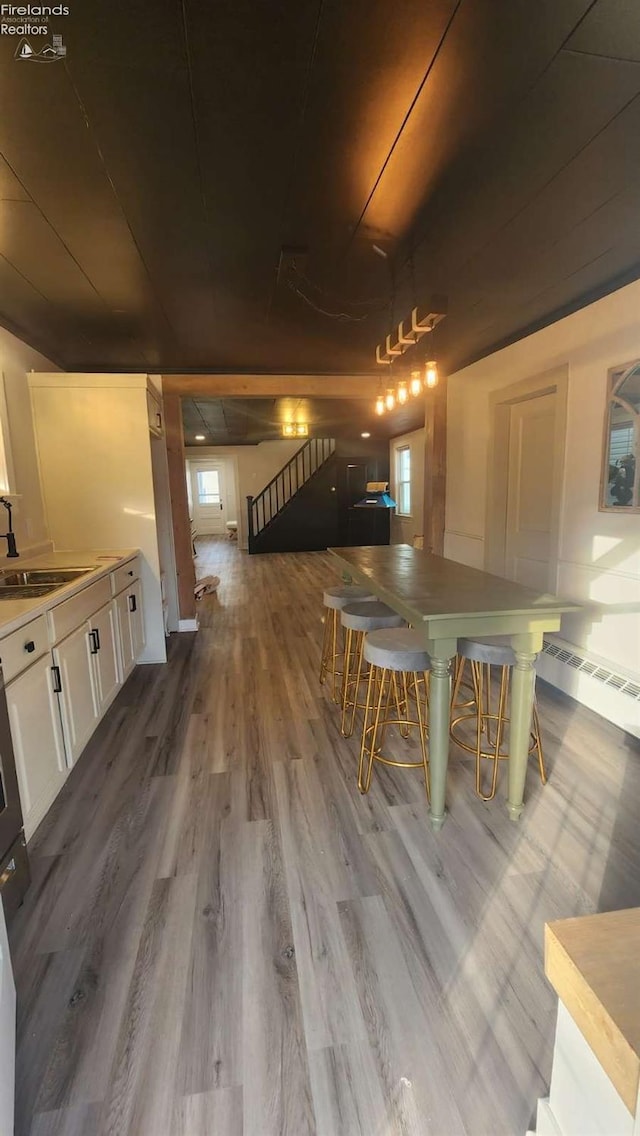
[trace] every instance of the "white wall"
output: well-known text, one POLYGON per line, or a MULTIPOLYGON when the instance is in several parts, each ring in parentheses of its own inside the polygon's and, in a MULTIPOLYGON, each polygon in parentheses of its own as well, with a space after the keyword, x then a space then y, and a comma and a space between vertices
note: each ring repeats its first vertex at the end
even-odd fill
MULTIPOLYGON (((47 550, 50 546, 39 476, 29 390, 25 373, 31 370, 57 371, 55 364, 0 327, 0 371, 4 377, 8 422, 8 429, 15 479, 15 492, 22 496, 14 503, 13 518, 18 550, 22 556, 47 550)), ((0 531, 5 533, 7 516, 4 509, 0 509, 0 531)), ((2 540, 0 550, 0 562, 6 561, 6 542, 2 540)))
POLYGON ((193 447, 186 447, 185 455, 188 462, 210 457, 229 459, 236 472, 237 517, 233 518, 228 513, 228 519, 238 519, 238 540, 241 548, 247 549, 246 497, 250 495, 255 497, 281 469, 302 444, 299 440, 276 440, 247 446, 193 447))
POLYGON ((424 490, 425 478, 425 428, 417 430, 391 439, 389 457, 390 479, 390 488, 393 499, 398 500, 396 485, 396 450, 407 445, 411 451, 411 516, 398 516, 394 510, 391 520, 390 544, 403 543, 413 544, 415 535, 423 535, 424 490))
POLYGON ((447 488, 445 556, 481 568, 484 564, 484 533, 491 392, 560 366, 568 366, 569 384, 557 591, 585 605, 585 612, 563 618, 561 638, 610 662, 611 666, 640 679, 640 515, 626 515, 622 509, 607 514, 598 510, 607 373, 609 367, 640 358, 640 282, 636 282, 535 334, 449 377, 448 393, 447 488))

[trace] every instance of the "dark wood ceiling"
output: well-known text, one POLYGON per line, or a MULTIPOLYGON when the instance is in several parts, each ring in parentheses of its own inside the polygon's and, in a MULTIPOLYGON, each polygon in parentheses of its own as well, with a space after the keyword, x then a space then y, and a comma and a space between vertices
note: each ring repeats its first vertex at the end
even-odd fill
POLYGON ((411 399, 405 405, 378 417, 371 399, 324 398, 182 398, 182 410, 185 446, 245 445, 283 438, 282 428, 283 422, 304 422, 309 426, 309 437, 331 437, 354 440, 367 431, 374 439, 394 437, 425 426, 424 399, 411 399))
POLYGON ((437 352, 451 369, 640 275, 640 4, 633 0, 311 0, 259 4, 252 0, 85 0, 52 26, 64 35, 68 59, 45 66, 13 59, 14 36, 0 40, 0 321, 68 368, 176 371, 371 372, 375 344, 414 303, 436 291, 449 295, 449 315, 436 333, 437 352), (281 247, 306 248, 307 257, 286 260, 278 278, 281 247))

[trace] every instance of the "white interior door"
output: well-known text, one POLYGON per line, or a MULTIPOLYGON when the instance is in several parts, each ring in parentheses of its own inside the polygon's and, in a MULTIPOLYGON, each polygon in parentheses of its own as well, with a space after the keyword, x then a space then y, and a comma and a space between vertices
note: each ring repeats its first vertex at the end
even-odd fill
POLYGON ((553 392, 512 404, 510 409, 508 477, 505 555, 505 575, 525 585, 545 591, 549 589, 549 565, 552 541, 555 474, 554 465, 557 393, 553 392))
POLYGON ((225 533, 227 518, 225 472, 223 462, 210 462, 195 462, 191 464, 192 495, 193 505, 193 517, 198 535, 213 535, 225 533))

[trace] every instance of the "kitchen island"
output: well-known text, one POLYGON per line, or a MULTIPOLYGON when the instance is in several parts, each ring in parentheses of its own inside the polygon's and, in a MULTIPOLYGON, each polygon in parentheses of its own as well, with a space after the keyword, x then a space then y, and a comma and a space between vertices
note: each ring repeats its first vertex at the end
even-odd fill
POLYGON ((551 1133, 567 1136, 635 1136, 640 1132, 640 909, 635 908, 553 921, 545 926, 545 972, 559 999, 555 1045, 549 1097, 539 1100, 536 1131, 541 1136, 551 1133))

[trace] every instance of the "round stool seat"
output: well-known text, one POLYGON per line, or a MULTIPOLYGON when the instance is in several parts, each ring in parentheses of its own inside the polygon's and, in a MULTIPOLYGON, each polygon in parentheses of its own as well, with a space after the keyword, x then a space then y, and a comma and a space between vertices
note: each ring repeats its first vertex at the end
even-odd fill
POLYGON ((459 639, 457 651, 459 656, 478 662, 499 666, 514 667, 516 662, 515 653, 511 645, 509 636, 497 635, 485 639, 475 637, 459 639))
MULTIPOLYGON (((457 644, 458 662, 452 697, 452 719, 450 725, 450 735, 453 741, 464 750, 476 756, 476 794, 484 801, 491 801, 496 794, 499 760, 509 756, 506 740, 509 723, 508 708, 511 670, 516 666, 516 655, 509 636, 498 635, 485 638, 473 637, 459 639, 457 644), (493 761, 493 766, 490 783, 483 787, 482 760, 493 761), (458 696, 463 685, 471 686, 472 698, 458 703, 458 696), (492 690, 492 667, 500 669, 499 689, 492 690), (471 736, 462 729, 467 723, 473 723, 476 744, 471 744, 471 736), (471 672, 471 678, 465 680, 468 668, 471 672), (456 714, 460 709, 468 712, 456 714)), ((546 780, 537 707, 534 696, 530 734, 529 753, 537 753, 540 776, 543 785, 546 780)))
POLYGON ((348 604, 355 602, 375 601, 377 597, 362 587, 355 585, 338 585, 324 590, 323 595, 323 603, 325 607, 335 610, 341 610, 348 604))
POLYGON ((381 601, 377 600, 349 604, 341 609, 341 622, 343 627, 355 631, 369 632, 381 629, 402 627, 406 624, 403 618, 381 601))
POLYGON ((408 672, 422 672, 430 670, 431 664, 430 657, 424 648, 420 634, 415 630, 407 628, 389 628, 370 633, 365 640, 364 657, 367 662, 384 669, 408 672))

